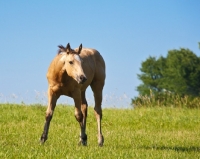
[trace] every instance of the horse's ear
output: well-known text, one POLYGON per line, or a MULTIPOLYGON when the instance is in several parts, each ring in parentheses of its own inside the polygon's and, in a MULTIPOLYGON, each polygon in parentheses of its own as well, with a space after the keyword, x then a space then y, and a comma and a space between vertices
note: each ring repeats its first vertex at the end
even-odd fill
POLYGON ((82 44, 80 44, 78 52, 79 55, 82 49, 82 44))
POLYGON ((66 53, 69 54, 71 50, 70 44, 68 43, 66 47, 66 53))
POLYGON ((58 45, 59 48, 58 53, 58 54, 62 52, 65 52, 65 47, 61 46, 63 45, 58 45))

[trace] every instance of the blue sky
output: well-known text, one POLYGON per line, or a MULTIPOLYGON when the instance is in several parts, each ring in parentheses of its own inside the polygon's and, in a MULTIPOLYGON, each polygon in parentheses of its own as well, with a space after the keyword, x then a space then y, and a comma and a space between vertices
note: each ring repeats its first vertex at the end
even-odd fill
MULTIPOLYGON (((199 18, 200 12, 200 1, 196 0, 189 1, 185 0, 180 1, 172 0, 165 1, 155 0, 150 1, 146 0, 141 1, 137 0, 121 1, 93 1, 89 0, 85 1, 72 1, 62 0, 58 1, 46 0, 40 1, 8 0, 6 1, 0 1, 0 96, 0 102, 20 102, 31 103, 46 102, 45 94, 47 89, 46 73, 50 63, 55 56, 59 45, 65 45, 69 42, 72 48, 76 48, 82 43, 84 47, 95 48, 101 53, 105 60, 107 77, 104 92, 104 96, 103 107, 108 106, 127 106, 131 102, 131 98, 138 95, 136 88, 140 83, 137 76, 140 71, 141 62, 146 60, 150 56, 166 56, 168 51, 172 49, 188 48, 199 56, 200 51, 198 47, 198 42, 200 42, 200 22, 199 18)), ((94 102, 91 90, 87 90, 87 97, 91 106, 94 102)), ((72 100, 67 97, 62 97, 59 102, 73 104, 72 100)))

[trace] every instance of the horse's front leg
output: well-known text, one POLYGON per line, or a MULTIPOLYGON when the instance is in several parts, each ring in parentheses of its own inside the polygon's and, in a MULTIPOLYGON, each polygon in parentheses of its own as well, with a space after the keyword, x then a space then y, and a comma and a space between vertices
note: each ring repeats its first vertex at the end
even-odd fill
POLYGON ((85 96, 85 91, 82 91, 81 94, 81 109, 83 116, 83 121, 82 119, 83 125, 83 129, 82 127, 80 136, 83 136, 81 137, 80 138, 80 143, 84 144, 82 145, 87 145, 87 141, 86 128, 87 111, 88 106, 85 96))
POLYGON ((56 104, 58 98, 54 92, 53 94, 53 92, 50 87, 48 90, 48 106, 46 112, 45 120, 46 120, 44 125, 44 129, 40 139, 40 142, 43 143, 47 140, 48 137, 48 133, 51 120, 53 116, 53 114, 56 104))
POLYGON ((73 100, 74 98, 75 108, 75 117, 76 119, 79 123, 81 131, 80 132, 80 136, 79 145, 81 145, 81 144, 85 146, 87 145, 87 136, 85 130, 86 132, 86 121, 87 111, 87 107, 86 110, 83 106, 82 108, 80 107, 85 105, 83 103, 81 106, 81 93, 80 91, 76 91, 78 92, 74 93, 73 100), (83 113, 82 111, 83 109, 83 113))

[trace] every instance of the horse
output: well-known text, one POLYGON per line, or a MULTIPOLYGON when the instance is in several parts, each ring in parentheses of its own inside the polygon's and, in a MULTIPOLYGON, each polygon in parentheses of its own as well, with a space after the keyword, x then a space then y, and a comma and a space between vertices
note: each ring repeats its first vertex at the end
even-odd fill
POLYGON ((97 122, 98 138, 98 145, 103 147, 104 139, 101 128, 102 112, 102 106, 101 108, 102 100, 102 93, 105 82, 106 75, 105 68, 105 62, 103 58, 99 52, 95 49, 83 48, 81 43, 78 49, 71 49, 69 42, 65 47, 61 45, 57 46, 59 47, 58 53, 51 63, 49 67, 47 72, 48 88, 48 104, 46 112, 45 121, 43 132, 40 139, 40 142, 43 143, 47 140, 50 123, 53 116, 54 111, 58 98, 63 95, 73 98, 75 105, 75 117, 78 122, 80 126, 80 135, 79 144, 85 146, 87 145, 86 122, 88 104, 86 99, 85 94, 87 87, 90 86, 93 92, 95 102, 94 111, 97 122))

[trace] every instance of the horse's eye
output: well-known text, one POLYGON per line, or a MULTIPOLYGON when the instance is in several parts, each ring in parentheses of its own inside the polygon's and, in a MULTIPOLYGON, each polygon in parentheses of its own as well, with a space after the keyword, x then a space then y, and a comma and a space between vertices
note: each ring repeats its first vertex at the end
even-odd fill
POLYGON ((69 62, 72 66, 73 62, 73 61, 69 61, 69 62))

